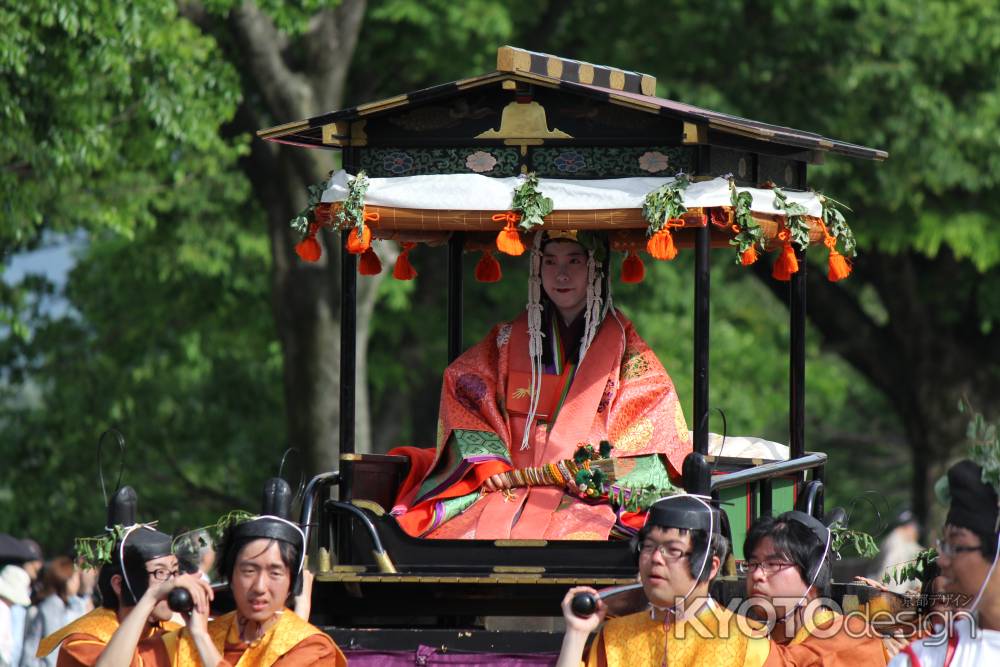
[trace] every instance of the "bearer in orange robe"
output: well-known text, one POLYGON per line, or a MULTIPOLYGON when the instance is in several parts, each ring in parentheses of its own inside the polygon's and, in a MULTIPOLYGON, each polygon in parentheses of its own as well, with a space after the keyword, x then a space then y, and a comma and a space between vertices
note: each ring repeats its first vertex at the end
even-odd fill
POLYGON ((577 617, 570 607, 575 593, 597 591, 584 587, 570 589, 562 603, 566 629, 557 667, 620 667, 666 665, 673 667, 760 667, 768 656, 770 642, 755 632, 757 626, 717 604, 709 595, 709 588, 729 550, 728 540, 720 533, 720 512, 698 497, 681 494, 659 500, 650 508, 646 522, 634 542, 642 587, 650 606, 647 610, 609 620, 598 629, 608 611, 604 601, 598 602, 596 613, 586 618, 577 617), (584 656, 588 635, 598 632, 584 656))
POLYGON ((790 511, 776 517, 762 517, 751 527, 744 544, 747 594, 758 610, 770 610, 769 617, 775 621, 770 633, 772 644, 766 667, 861 667, 886 665, 886 659, 881 638, 860 619, 848 619, 819 604, 817 598, 828 590, 831 576, 830 549, 830 530, 819 520, 803 512, 790 511))
POLYGON ((199 608, 198 599, 184 630, 163 637, 173 665, 183 667, 202 665, 213 667, 228 667, 239 664, 243 667, 301 667, 316 665, 323 667, 345 667, 347 663, 343 653, 323 631, 300 618, 285 605, 300 588, 304 566, 305 538, 300 527, 288 519, 292 495, 287 483, 278 477, 267 481, 262 515, 230 527, 219 550, 220 572, 229 583, 237 609, 208 622, 204 607, 199 608))
POLYGON ((607 276, 608 240, 598 233, 553 231, 537 234, 533 243, 528 310, 512 322, 496 326, 485 339, 462 354, 444 372, 436 452, 405 448, 414 464, 392 510, 408 534, 436 538, 478 538, 607 539, 613 528, 632 533, 643 524, 630 490, 643 488, 669 492, 692 445, 674 385, 649 346, 641 339, 628 319, 611 305, 607 276), (608 503, 581 502, 574 469, 565 466, 583 442, 596 448, 601 441, 610 441, 615 480, 608 492, 619 500, 617 513, 608 503))
POLYGON ((147 591, 174 577, 178 571, 177 559, 171 552, 171 537, 149 526, 135 523, 137 496, 132 487, 124 486, 116 493, 109 505, 108 527, 119 527, 122 537, 113 544, 111 562, 102 566, 98 584, 101 592, 103 607, 94 610, 45 638, 39 644, 37 658, 45 657, 58 648, 57 667, 91 667, 97 664, 106 646, 121 624, 131 622, 135 627, 135 637, 130 647, 116 664, 124 665, 165 664, 166 656, 160 637, 167 631, 177 629, 178 625, 168 622, 172 614, 165 603, 138 607, 139 600, 148 600, 147 591))

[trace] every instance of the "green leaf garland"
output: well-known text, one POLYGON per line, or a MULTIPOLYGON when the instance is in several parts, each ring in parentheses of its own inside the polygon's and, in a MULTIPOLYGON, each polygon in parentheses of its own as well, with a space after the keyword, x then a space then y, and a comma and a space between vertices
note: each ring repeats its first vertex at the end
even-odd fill
POLYGON ((866 559, 874 558, 879 552, 879 548, 873 536, 865 532, 850 529, 838 523, 830 527, 831 533, 831 550, 842 555, 842 550, 849 545, 859 557, 866 559))
POLYGON ((966 436, 970 443, 969 457, 982 468, 982 482, 988 484, 1000 494, 1000 434, 996 424, 987 421, 982 414, 973 409, 967 399, 963 398, 959 403, 959 411, 963 414, 968 414, 970 419, 966 431, 966 436))
POLYGON ((120 524, 100 535, 74 539, 74 551, 83 568, 98 569, 102 566, 112 561, 115 544, 122 539, 126 529, 120 524))
POLYGON ((791 236, 790 240, 802 250, 807 250, 810 242, 809 235, 809 225, 805 218, 808 209, 796 202, 789 202, 786 194, 776 186, 773 190, 775 197, 773 205, 786 217, 786 227, 789 231, 791 236))
POLYGON ((325 190, 326 184, 326 180, 320 183, 308 186, 307 191, 307 205, 290 221, 290 225, 293 230, 297 232, 304 238, 309 235, 310 224, 315 220, 315 209, 321 200, 322 194, 325 190))
POLYGON ((827 229, 827 233, 834 237, 843 247, 843 255, 853 258, 857 255, 855 238, 853 232, 847 223, 844 214, 838 209, 842 207, 851 210, 843 204, 827 196, 819 195, 822 208, 822 219, 827 229))
POLYGON ((518 225, 522 232, 530 232, 533 228, 543 225, 543 218, 553 212, 553 202, 550 198, 543 196, 539 189, 539 180, 537 174, 529 173, 523 183, 514 190, 511 210, 520 213, 521 218, 518 225))
POLYGON ((683 202, 683 192, 690 184, 690 179, 686 174, 678 173, 674 178, 674 180, 647 194, 643 202, 642 215, 648 224, 647 236, 651 236, 661 229, 667 220, 680 217, 687 209, 683 202))
POLYGON ((926 574, 930 565, 936 561, 938 554, 934 548, 929 548, 922 551, 912 560, 899 565, 893 568, 891 572, 886 572, 882 578, 882 583, 888 584, 892 583, 898 585, 911 580, 918 580, 925 584, 926 574))
POLYGON ((341 208, 337 214, 337 229, 357 228, 360 238, 364 228, 364 215, 365 195, 369 185, 369 181, 364 170, 360 170, 348 186, 348 194, 341 208))
POLYGON ((764 252, 764 231, 752 216, 751 207, 753 198, 751 193, 747 191, 740 192, 737 188, 734 179, 729 180, 731 198, 731 202, 734 212, 734 223, 740 230, 730 241, 730 245, 736 246, 738 250, 736 263, 741 264, 743 254, 751 248, 764 252))

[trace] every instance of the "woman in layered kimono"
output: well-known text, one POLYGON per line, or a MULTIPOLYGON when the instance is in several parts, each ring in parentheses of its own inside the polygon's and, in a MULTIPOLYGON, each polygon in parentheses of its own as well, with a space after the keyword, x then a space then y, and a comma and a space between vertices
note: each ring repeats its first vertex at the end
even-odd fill
POLYGON ((672 488, 671 478, 679 479, 683 459, 691 450, 690 435, 672 382, 653 352, 622 313, 612 307, 608 289, 606 237, 591 232, 538 232, 532 244, 528 308, 516 320, 496 326, 486 338, 456 359, 444 372, 436 450, 401 449, 414 462, 392 510, 408 534, 433 538, 478 538, 607 539, 613 530, 624 533, 641 524, 641 498, 655 499, 672 488), (581 464, 580 445, 591 445, 599 478, 593 479, 589 460, 581 464), (611 444, 609 453, 596 454, 602 440, 611 444))

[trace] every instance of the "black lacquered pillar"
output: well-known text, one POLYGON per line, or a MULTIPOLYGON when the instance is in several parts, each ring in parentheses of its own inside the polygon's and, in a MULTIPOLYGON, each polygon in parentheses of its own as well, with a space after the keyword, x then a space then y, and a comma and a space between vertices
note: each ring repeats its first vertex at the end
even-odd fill
POLYGON ((694 307, 694 371, 693 378, 694 392, 693 403, 694 407, 693 422, 694 439, 693 450, 704 455, 708 454, 709 412, 709 347, 710 265, 710 230, 707 224, 695 230, 695 284, 694 307))
POLYGON ((460 232, 454 232, 449 240, 448 247, 448 299, 447 303, 448 317, 448 359, 449 363, 455 360, 463 351, 463 266, 464 234, 460 232))
POLYGON ((806 318, 806 281, 807 275, 806 252, 796 249, 799 270, 791 276, 789 300, 790 324, 789 390, 790 406, 789 410, 790 446, 790 455, 792 459, 803 456, 805 452, 805 340, 806 318))

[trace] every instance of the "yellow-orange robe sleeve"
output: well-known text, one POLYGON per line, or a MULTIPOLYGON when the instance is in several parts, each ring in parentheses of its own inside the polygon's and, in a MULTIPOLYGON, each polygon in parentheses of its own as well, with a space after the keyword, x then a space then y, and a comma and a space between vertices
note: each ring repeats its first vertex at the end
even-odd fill
POLYGON ((882 666, 887 665, 882 640, 866 630, 864 621, 856 618, 849 619, 845 629, 843 617, 839 616, 825 624, 819 624, 820 634, 801 631, 791 643, 782 645, 771 641, 771 651, 764 667, 857 667, 882 666))

